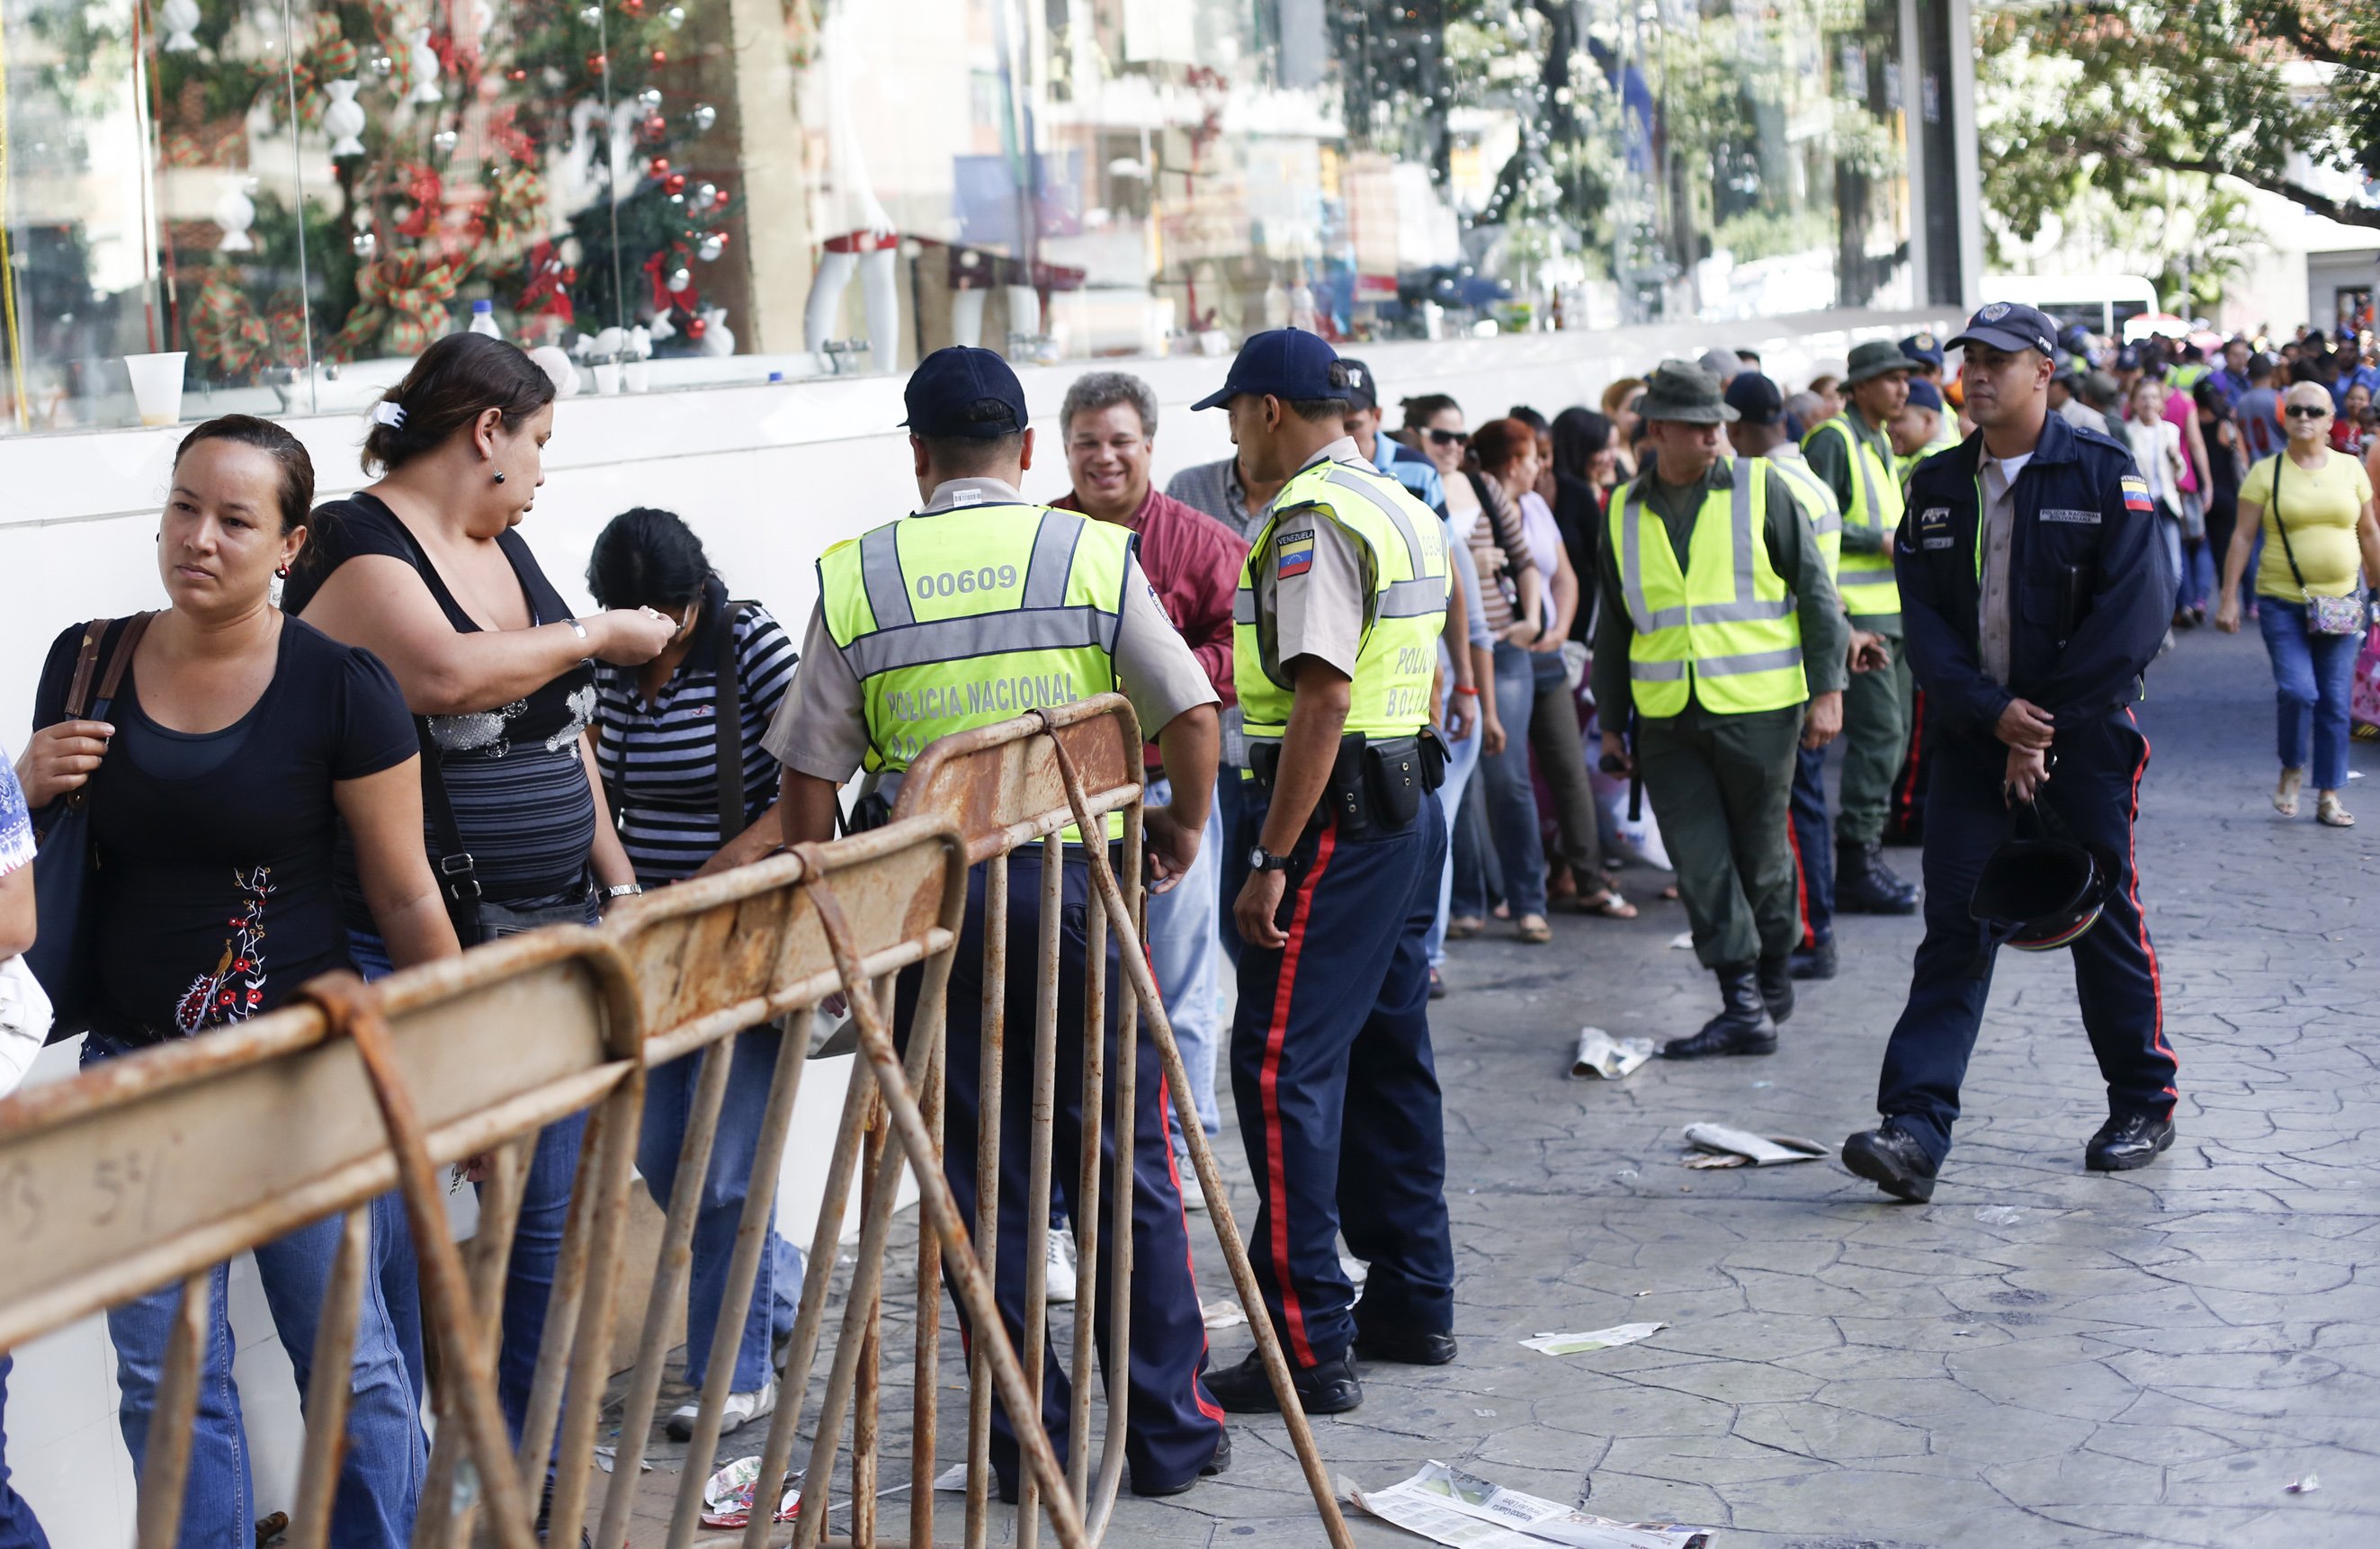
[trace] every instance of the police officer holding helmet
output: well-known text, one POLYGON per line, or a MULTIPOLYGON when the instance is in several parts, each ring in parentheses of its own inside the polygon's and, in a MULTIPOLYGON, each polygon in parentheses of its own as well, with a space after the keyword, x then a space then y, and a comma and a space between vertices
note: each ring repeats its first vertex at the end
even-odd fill
POLYGON ((1951 346, 1963 348, 1966 409, 1982 433, 1916 468, 1894 554, 1910 656, 1938 740, 1928 787, 1924 848, 1926 925, 1906 1007, 1889 1039, 1879 1086, 1880 1128, 1849 1137, 1842 1155, 1852 1171, 1900 1200, 1930 1199, 1959 1110, 1959 1091, 1978 1031, 1999 937, 1977 918, 1977 880, 2015 827, 2012 807, 2040 802, 2039 826, 2084 846, 2107 881, 2102 915, 2072 943, 2079 1010, 2107 1084, 2110 1116, 2086 1144, 2085 1165, 2105 1172, 2143 1167, 2172 1142, 2177 1063, 2164 1033, 2158 965, 2140 908, 2131 834, 2149 750, 2131 710, 2168 628, 2177 585, 2161 542, 2155 506, 2126 446, 2048 412, 2047 389, 2057 353, 2053 323, 2034 308, 1997 301, 1983 308, 1951 346))
MULTIPOLYGON (((1435 915, 1446 831, 1436 795, 1445 750, 1428 722, 1451 577, 1443 527, 1433 512, 1366 458, 1342 429, 1353 394, 1347 369, 1320 336, 1285 328, 1250 337, 1220 390, 1193 407, 1225 409, 1242 463, 1255 480, 1286 481, 1254 537, 1234 602, 1234 680, 1249 748, 1251 788, 1239 837, 1249 870, 1232 909, 1242 942, 1232 1044, 1234 1099, 1262 1202, 1250 1234, 1255 1271, 1307 1413, 1342 1413, 1362 1402, 1352 1358, 1433 1365, 1453 1360, 1452 1273, 1440 1098, 1428 1036, 1426 934, 1435 915), (1370 1265, 1360 1302, 1340 1262, 1336 1240, 1342 1231, 1350 1252, 1370 1265)), ((1265 1370, 1255 1354, 1208 1383, 1226 1409, 1264 1412, 1277 1407, 1265 1370)))
MULTIPOLYGON (((1196 861, 1219 756, 1218 696, 1140 571, 1131 530, 1028 502, 1017 492, 1035 448, 1022 387, 1005 361, 987 349, 953 347, 932 353, 914 371, 905 393, 921 511, 832 547, 819 560, 820 592, 795 680, 764 744, 783 766, 782 808, 789 844, 832 838, 841 784, 864 766, 887 795, 925 745, 938 738, 1121 688, 1160 746, 1174 791, 1172 804, 1145 810, 1150 862, 1161 886, 1196 861)), ((1118 1163, 1112 1122, 1102 1127, 1104 1189, 1129 1189, 1133 1199, 1128 1464, 1136 1494, 1172 1495, 1228 1466, 1231 1448, 1220 1413, 1200 1385, 1207 1348, 1158 1079, 1139 1080, 1133 1155, 1118 1163)), ((985 872, 975 867, 947 1001, 947 1175, 963 1218, 975 1219, 985 872)), ((995 1294, 1012 1342, 1024 1348, 1033 1040, 1012 1032, 1005 1044, 995 1294)), ((1028 962, 1039 932, 1044 880, 1040 846, 1011 857, 1007 923, 1011 958, 1028 962)), ((1057 1049, 1056 1176, 1079 1176, 1081 1040, 1061 1037, 1057 1049)), ((1058 1027, 1079 1030, 1085 1023, 1085 937, 1062 929, 1058 1027)), ((1043 1422, 1062 1463, 1069 1450, 1069 1384, 1051 1341, 1042 1370, 1043 1422)), ((1018 1495, 1018 1448, 1004 1409, 996 1409, 991 1458, 1005 1500, 1018 1495)), ((1096 906, 1080 845, 1069 843, 1060 896, 1070 919, 1096 906)), ((1033 975, 1008 975, 1007 1027, 1032 1027, 1037 1006, 1033 975)), ((1101 1236, 1101 1284, 1114 1287, 1111 1236, 1101 1236)), ((904 1029, 917 991, 914 970, 900 985, 904 1029)), ((1142 1072, 1157 1069, 1158 1055, 1145 1030, 1137 1055, 1142 1072)), ((1107 1033, 1112 1062, 1117 1003, 1109 997, 1107 1033)), ((1120 977, 1113 935, 1108 937, 1108 981, 1120 977)), ((1122 814, 1110 815, 1107 841, 1122 838, 1122 814)), ((1101 1350, 1107 1347, 1105 1299, 1097 1318, 1101 1350)))

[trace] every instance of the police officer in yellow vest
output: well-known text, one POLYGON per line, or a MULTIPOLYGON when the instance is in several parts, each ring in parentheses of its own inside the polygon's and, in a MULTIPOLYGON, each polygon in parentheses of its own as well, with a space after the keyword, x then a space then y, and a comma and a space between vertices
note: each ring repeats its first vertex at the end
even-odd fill
POLYGON ((1599 606, 1594 636, 1593 678, 1607 765, 1640 770, 1688 913, 1696 955, 1718 977, 1723 1008, 1700 1031, 1663 1046, 1670 1059, 1771 1053, 1794 999, 1788 961, 1802 935, 1787 822, 1797 747, 1821 747, 1840 730, 1848 636, 1820 539, 1784 476, 1764 460, 1720 458, 1720 424, 1735 418, 1714 374, 1701 365, 1667 360, 1650 377, 1641 407, 1655 462, 1612 498, 1598 565, 1599 606), (1622 730, 1634 713, 1633 751, 1622 730))
POLYGON ((1888 430, 1906 402, 1913 360, 1890 341, 1869 341, 1853 348, 1845 379, 1851 399, 1843 410, 1805 436, 1803 453, 1811 469, 1832 489, 1844 519, 1838 587, 1855 628, 1882 636, 1892 659, 1889 668, 1853 677, 1846 696, 1840 817, 1836 828, 1836 905, 1842 912, 1907 914, 1916 909, 1916 889, 1890 872, 1881 858, 1881 843, 1895 778, 1905 758, 1913 684, 1901 650, 1900 607, 1889 548, 1904 506, 1888 430))
MULTIPOLYGON (((1437 799, 1445 752, 1429 723, 1451 573, 1442 523, 1342 433, 1351 385, 1346 368, 1318 335, 1285 328, 1254 335, 1242 348, 1222 388, 1195 408, 1226 408, 1243 466, 1256 479, 1286 481, 1256 533, 1235 598, 1235 688, 1249 745, 1250 787, 1239 835, 1250 870, 1232 909, 1242 940, 1232 1047, 1234 1102, 1261 1201, 1250 1237, 1254 1267, 1307 1413, 1342 1413, 1362 1401, 1353 1359, 1435 1365, 1453 1360, 1451 1234, 1445 1202, 1441 1104, 1429 1041, 1426 933, 1435 915, 1446 831, 1437 799), (1340 1234, 1369 1273, 1360 1302, 1338 1258, 1340 1234)), ((1209 1381, 1226 1409, 1255 1412, 1276 1408, 1265 1372, 1254 1355, 1209 1381)))
MULTIPOLYGON (((764 744, 784 767, 782 807, 789 843, 831 838, 842 784, 863 766, 889 788, 931 740, 1120 688, 1160 745, 1174 787, 1172 805, 1146 811, 1149 854, 1160 884, 1193 864, 1206 821, 1220 744, 1216 693, 1140 572, 1130 531, 1029 502, 1017 490, 1034 450, 1023 390, 1006 362, 988 349, 944 348, 922 360, 907 384, 908 428, 922 510, 829 549, 819 563, 820 592, 795 677, 764 744)), ((1118 1168, 1111 1123, 1102 1127, 1107 1192, 1123 1185, 1134 1194, 1128 1460, 1135 1494, 1174 1494, 1228 1466, 1231 1450, 1220 1410, 1201 1385, 1207 1351, 1154 1047, 1143 1032, 1133 1156, 1118 1168)), ((1035 976, 1008 975, 996 1290, 1011 1339, 1023 1348, 1033 1045, 1035 976)), ((974 1220, 985 871, 976 867, 948 993, 946 1171, 963 1217, 974 1220)), ((1008 908, 1010 961, 1031 962, 1042 911, 1043 867, 1038 846, 1011 858, 1008 908)), ((1058 1177, 1079 1176, 1081 1040, 1060 1038, 1054 1152, 1058 1177)), ((1079 930, 1062 930, 1058 1027, 1084 1027, 1085 944, 1079 930)), ((1042 1371, 1043 1422, 1062 1460, 1068 1452, 1069 1384, 1051 1348, 1042 1371)), ((1004 1411, 996 1411, 991 1458, 1006 1500, 1016 1497, 1018 1450, 1004 1411)), ((1070 846, 1062 881, 1062 909, 1075 921, 1092 905, 1087 861, 1070 846)), ((1099 1284, 1117 1284, 1103 1235, 1099 1284)), ((1107 982, 1122 978, 1110 936, 1107 982)), ((1102 1298, 1098 1337, 1106 1348, 1108 1309, 1102 1298)), ((916 975, 902 984, 905 1026, 916 975)), ((1111 1061, 1117 1006, 1107 1000, 1111 1061)))

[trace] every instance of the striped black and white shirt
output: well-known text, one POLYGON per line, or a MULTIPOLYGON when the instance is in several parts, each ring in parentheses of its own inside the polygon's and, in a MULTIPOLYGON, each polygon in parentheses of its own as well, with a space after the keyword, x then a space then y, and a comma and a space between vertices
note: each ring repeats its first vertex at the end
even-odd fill
MULTIPOLYGON (((724 592, 714 587, 706 601, 697 638, 654 702, 646 703, 638 692, 638 667, 599 664, 597 685, 598 762, 622 840, 638 879, 649 886, 686 878, 734 835, 720 833, 715 721, 724 592)), ((734 620, 746 825, 759 817, 775 799, 780 771, 761 741, 791 682, 796 658, 793 639, 764 608, 751 604, 734 620)))

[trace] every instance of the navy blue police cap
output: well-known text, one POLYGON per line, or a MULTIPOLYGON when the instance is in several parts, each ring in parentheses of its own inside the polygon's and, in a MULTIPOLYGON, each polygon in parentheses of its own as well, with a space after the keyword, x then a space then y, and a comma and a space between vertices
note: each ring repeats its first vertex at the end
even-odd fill
POLYGON ((1330 383, 1330 367, 1340 360, 1330 345, 1318 335, 1291 327, 1257 333, 1242 345, 1222 388, 1192 405, 1193 411, 1225 406, 1238 395, 1272 396, 1287 401, 1349 400, 1349 388, 1330 383))
POLYGON ((1940 413, 1945 406, 1941 392, 1931 381, 1921 378, 1912 378, 1908 384, 1907 403, 1909 407, 1929 409, 1940 413))
POLYGON ((1900 341, 1900 348, 1903 355, 1915 362, 1939 370, 1945 365, 1945 349, 1930 331, 1922 331, 1900 341))
POLYGON ((925 358, 913 372, 905 390, 905 427, 917 436, 991 439, 1022 432, 1029 425, 1029 414, 1020 382, 1005 360, 988 348, 954 346, 936 350, 925 358), (992 405, 1008 410, 1004 415, 990 411, 992 405))
POLYGON ((1995 301, 1981 308, 1970 320, 1965 331, 1947 343, 1946 348, 1979 345, 2007 350, 2034 349, 2046 356, 2055 356, 2056 324, 2038 309, 2020 303, 1995 301))
POLYGON ((1729 379, 1722 394, 1723 403, 1736 410, 1741 421, 1757 425, 1776 424, 1783 415, 1784 400, 1780 390, 1774 381, 1758 371, 1742 370, 1729 379))

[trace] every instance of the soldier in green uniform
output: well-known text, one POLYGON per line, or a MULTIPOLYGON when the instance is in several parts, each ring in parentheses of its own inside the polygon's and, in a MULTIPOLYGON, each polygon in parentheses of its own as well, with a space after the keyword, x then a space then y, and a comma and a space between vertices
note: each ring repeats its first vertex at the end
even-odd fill
POLYGON ((1699 365, 1669 360, 1651 376, 1642 405, 1654 463, 1614 497, 1597 567, 1601 602, 1594 639, 1594 685, 1608 760, 1641 768, 1689 916, 1697 958, 1718 975, 1723 1007, 1701 1031, 1663 1047, 1670 1059, 1771 1053, 1794 1001, 1788 962, 1802 935, 1787 819, 1798 746, 1821 747, 1840 729, 1848 635, 1820 537, 1786 479, 1766 461, 1720 458, 1720 424, 1735 418, 1714 374, 1699 365), (1633 709, 1634 750, 1620 730, 1633 709))

